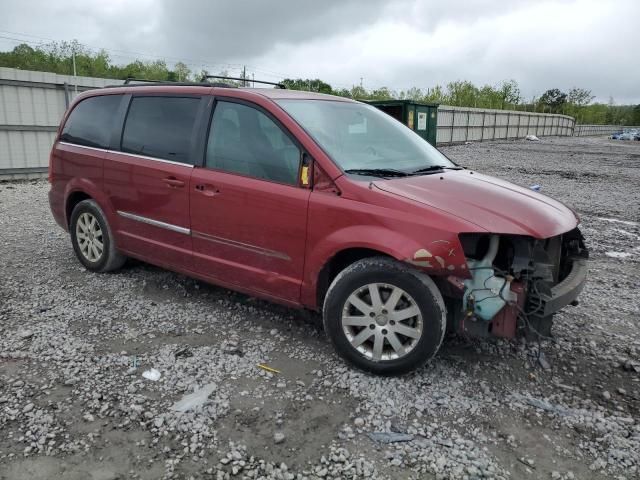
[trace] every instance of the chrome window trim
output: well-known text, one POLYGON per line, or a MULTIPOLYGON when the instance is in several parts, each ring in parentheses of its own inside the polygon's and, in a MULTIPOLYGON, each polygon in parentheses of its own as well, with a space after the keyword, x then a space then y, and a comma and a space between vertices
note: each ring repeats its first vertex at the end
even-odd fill
POLYGON ((163 159, 142 155, 119 151, 115 150, 92 147, 70 143, 68 142, 60 141, 59 144, 64 145, 86 149, 96 151, 107 153, 111 153, 130 156, 132 157, 164 163, 191 168, 194 168, 194 165, 186 163, 179 162, 163 159))
POLYGON ((137 215, 129 212, 121 211, 117 211, 117 214, 125 218, 129 219, 161 228, 187 235, 191 235, 191 230, 187 228, 178 226, 160 221, 156 220, 146 217, 137 215))

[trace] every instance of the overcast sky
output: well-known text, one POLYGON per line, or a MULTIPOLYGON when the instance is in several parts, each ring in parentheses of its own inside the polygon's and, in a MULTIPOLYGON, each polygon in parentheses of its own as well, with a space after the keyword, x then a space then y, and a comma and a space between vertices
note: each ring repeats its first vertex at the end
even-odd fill
POLYGON ((478 85, 493 84, 512 78, 518 82, 526 99, 540 95, 544 90, 555 87, 566 90, 574 86, 590 89, 600 102, 613 97, 616 103, 640 103, 640 0, 558 0, 554 1, 436 0, 313 0, 129 0, 2 0, 0 20, 0 38, 0 50, 12 49, 20 38, 32 42, 75 39, 88 46, 106 48, 115 62, 126 63, 136 56, 142 59, 163 58, 171 65, 180 59, 195 69, 206 68, 214 73, 224 69, 235 75, 243 64, 259 78, 274 80, 285 77, 318 77, 337 87, 350 87, 361 80, 366 88, 388 87, 397 90, 414 86, 425 88, 455 80, 469 80, 478 85))

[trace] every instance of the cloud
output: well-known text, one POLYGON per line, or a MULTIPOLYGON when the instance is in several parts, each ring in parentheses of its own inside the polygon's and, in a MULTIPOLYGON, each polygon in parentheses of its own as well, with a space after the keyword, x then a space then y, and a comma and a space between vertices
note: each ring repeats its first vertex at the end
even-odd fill
MULTIPOLYGON (((575 86, 591 89, 599 101, 607 101, 610 95, 619 103, 628 102, 640 103, 640 63, 636 61, 635 45, 640 42, 640 30, 636 27, 640 12, 638 0, 561 0, 557 1, 515 0, 507 2, 492 0, 348 0, 323 2, 304 0, 237 0, 233 2, 218 0, 143 0, 138 2, 89 0, 27 1, 14 0, 4 5, 0 29, 61 40, 76 38, 87 45, 109 48, 111 57, 118 62, 132 61, 134 52, 150 53, 147 58, 164 56, 170 64, 180 59, 195 69, 206 68, 215 72, 225 69, 236 75, 241 65, 247 65, 250 72, 270 80, 283 76, 319 77, 335 86, 349 87, 363 79, 366 88, 385 86, 398 90, 415 86, 426 88, 465 78, 477 84, 496 84, 505 79, 515 78, 526 98, 539 95, 548 88, 568 89, 575 86)), ((12 47, 0 40, 0 47, 12 47)))
MULTIPOLYGON (((640 16, 640 2, 621 2, 575 1, 571 2, 517 2, 508 9, 495 8, 477 16, 467 14, 460 17, 441 12, 432 28, 424 28, 421 20, 390 15, 362 29, 337 35, 321 41, 314 40, 293 48, 289 45, 276 45, 269 53, 254 60, 256 64, 297 75, 319 76, 348 87, 359 82, 360 77, 364 77, 364 86, 371 88, 385 86, 399 90, 415 86, 426 88, 456 80, 467 79, 477 84, 496 84, 506 79, 516 79, 527 99, 538 96, 548 88, 568 89, 575 86, 591 89, 600 101, 607 101, 610 95, 618 102, 640 102, 640 64, 633 61, 632 45, 640 41, 640 32, 634 21, 621 19, 621 11, 627 19, 640 16)), ((419 10, 425 8, 423 2, 417 2, 419 10)), ((450 13, 458 7, 455 1, 450 13)))
POLYGON ((277 45, 299 45, 363 28, 375 21, 384 13, 388 2, 384 0, 346 0, 330 2, 302 0, 254 1, 191 0, 185 9, 185 2, 166 0, 160 14, 159 29, 166 34, 162 40, 167 48, 176 52, 186 50, 198 58, 210 58, 223 61, 252 57, 267 53, 277 45))

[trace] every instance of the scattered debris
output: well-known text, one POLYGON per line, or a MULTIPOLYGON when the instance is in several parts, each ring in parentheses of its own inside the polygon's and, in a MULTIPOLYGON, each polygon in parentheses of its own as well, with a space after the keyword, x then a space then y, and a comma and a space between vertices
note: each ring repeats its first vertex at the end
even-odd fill
POLYGON ((542 188, 541 185, 537 184, 529 186, 531 187, 528 188, 533 191, 539 192, 541 189, 542 188))
POLYGON ((238 339, 230 339, 223 342, 221 346, 221 350, 225 353, 231 355, 237 355, 241 357, 245 356, 241 349, 240 350, 238 339))
POLYGON ((401 442, 408 442, 414 440, 415 436, 411 434, 392 432, 373 432, 366 434, 370 439, 375 442, 387 444, 401 442))
POLYGON ((190 349, 188 345, 183 347, 179 348, 174 352, 174 358, 178 359, 179 358, 186 358, 194 356, 190 349))
POLYGON ((256 366, 261 369, 271 373, 281 373, 280 370, 275 369, 264 364, 259 364, 256 366))
POLYGON ((161 377, 161 373, 157 370, 153 368, 152 369, 144 371, 142 374, 143 377, 151 381, 158 381, 161 377))
POLYGON ((284 433, 280 432, 276 432, 273 437, 274 441, 274 443, 279 444, 283 443, 285 441, 285 437, 284 433))
POLYGON ((608 251, 604 253, 606 254, 605 255, 610 257, 613 258, 619 258, 619 259, 631 257, 632 255, 631 253, 627 252, 608 251))
POLYGON ((116 275, 92 275, 72 261, 68 236, 55 225, 45 202, 49 184, 5 183, 0 188, 0 360, 0 464, 19 474, 40 463, 66 465, 63 477, 84 478, 104 454, 98 473, 111 472, 111 477, 196 478, 366 478, 371 480, 390 477, 460 479, 553 478, 560 480, 587 478, 638 478, 640 462, 640 356, 638 276, 640 200, 638 159, 627 151, 634 146, 595 138, 544 138, 535 149, 499 142, 442 148, 456 160, 472 169, 498 175, 526 187, 541 180, 545 191, 577 207, 594 249, 593 271, 580 306, 565 309, 553 329, 555 341, 530 342, 476 341, 471 349, 460 337, 447 338, 445 353, 409 377, 387 378, 364 374, 340 362, 323 338, 322 330, 302 320, 298 313, 216 289, 193 290, 198 282, 136 262, 116 275), (218 386, 204 404, 185 413, 170 410, 174 403, 211 381, 218 386), (416 435, 412 441, 387 444, 372 441, 366 433, 391 431, 416 435), (140 374, 153 366, 163 374, 157 383, 144 379, 140 374), (552 366, 553 376, 536 362, 541 349, 552 366), (605 251, 632 252, 632 257, 623 260, 607 257, 605 251), (194 357, 174 359, 175 352, 187 344, 194 357), (124 344, 133 328, 141 333, 135 345, 124 344), (284 371, 279 375, 255 367, 262 362, 284 371), (531 437, 517 433, 530 431, 541 437, 532 450, 531 437), (516 461, 516 457, 533 458, 536 469, 516 461), (601 169, 603 162, 621 170, 618 175, 601 169), (192 336, 200 329, 216 334, 206 338, 192 336), (43 301, 55 307, 46 313, 38 313, 43 301), (22 329, 34 332, 28 341, 19 338, 22 329), (231 355, 236 341, 245 356, 231 355), (612 396, 608 402, 601 395, 606 389, 612 396), (276 388, 286 375, 286 388, 276 388), (183 298, 184 285, 193 296, 183 298), (520 402, 510 392, 520 392, 520 402))
POLYGON ((613 223, 620 223, 629 226, 639 226, 640 224, 639 222, 624 220, 616 218, 604 217, 597 217, 599 221, 600 220, 601 220, 613 223))
POLYGON ((565 408, 558 405, 554 405, 547 401, 528 396, 524 396, 519 394, 513 394, 514 398, 517 400, 525 403, 536 408, 563 416, 569 415, 570 411, 565 408))
POLYGON ((530 468, 535 469, 534 463, 536 463, 533 460, 525 457, 520 457, 516 459, 521 463, 530 468))
POLYGON ((538 141, 540 140, 536 135, 528 134, 530 135, 526 135, 525 140, 530 141, 538 141))
POLYGON ((186 412, 204 404, 216 388, 216 384, 210 383, 197 390, 190 394, 183 396, 183 398, 172 406, 171 410, 178 412, 186 412))
POLYGON ((540 351, 537 358, 539 365, 545 370, 550 370, 551 366, 549 362, 547 361, 546 356, 544 352, 540 351))
POLYGON ((23 340, 29 339, 30 338, 34 335, 33 331, 29 330, 20 330, 22 331, 18 332, 18 337, 23 340))

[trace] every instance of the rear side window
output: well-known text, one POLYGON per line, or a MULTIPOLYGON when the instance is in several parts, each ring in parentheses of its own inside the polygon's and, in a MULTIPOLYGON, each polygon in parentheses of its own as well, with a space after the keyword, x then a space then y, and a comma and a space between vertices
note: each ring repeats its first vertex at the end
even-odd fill
POLYGON ((192 97, 134 97, 131 102, 123 131, 121 151, 184 163, 190 163, 191 136, 195 123, 200 99, 192 97))
POLYGON ((122 97, 121 95, 108 95, 102 96, 91 97, 82 101, 73 109, 66 122, 61 135, 60 140, 79 145, 100 148, 108 148, 111 136, 115 116, 122 97))

